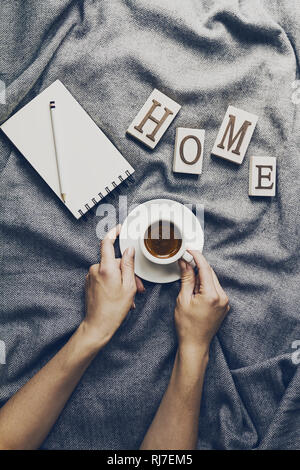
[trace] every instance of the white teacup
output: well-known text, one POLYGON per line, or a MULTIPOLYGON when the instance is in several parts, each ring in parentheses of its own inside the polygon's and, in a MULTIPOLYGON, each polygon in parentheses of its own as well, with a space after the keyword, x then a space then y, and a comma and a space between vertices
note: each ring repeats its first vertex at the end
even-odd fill
POLYGON ((195 263, 192 255, 186 251, 186 242, 184 234, 182 229, 179 225, 175 220, 171 218, 162 217, 158 217, 150 222, 146 230, 142 234, 140 238, 140 247, 143 254, 148 260, 154 263, 161 265, 167 265, 175 262, 182 259, 189 263, 195 268, 195 263), (172 256, 162 257, 158 255, 154 256, 148 249, 145 243, 145 239, 149 228, 160 222, 167 225, 174 224, 174 230, 178 236, 176 238, 181 240, 181 245, 178 251, 172 256))

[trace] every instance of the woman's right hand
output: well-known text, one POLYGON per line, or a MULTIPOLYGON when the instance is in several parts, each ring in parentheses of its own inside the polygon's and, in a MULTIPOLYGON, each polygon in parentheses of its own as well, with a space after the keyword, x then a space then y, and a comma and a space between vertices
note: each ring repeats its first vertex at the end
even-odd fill
POLYGON ((229 305, 228 298, 221 286, 215 273, 202 254, 198 251, 188 250, 194 258, 198 271, 197 276, 192 268, 189 264, 182 260, 179 261, 181 272, 181 289, 177 299, 175 311, 175 320, 179 343, 179 350, 191 350, 196 351, 200 350, 208 355, 210 343, 216 333, 229 310, 229 305))
POLYGON ((95 340, 99 347, 104 346, 111 338, 122 323, 131 307, 134 306, 134 297, 137 291, 142 292, 145 290, 142 282, 134 273, 134 248, 127 248, 121 258, 115 258, 114 243, 120 232, 121 225, 118 225, 106 235, 101 244, 101 262, 90 267, 89 272, 86 278, 86 316, 82 323, 82 327, 91 339, 95 340))

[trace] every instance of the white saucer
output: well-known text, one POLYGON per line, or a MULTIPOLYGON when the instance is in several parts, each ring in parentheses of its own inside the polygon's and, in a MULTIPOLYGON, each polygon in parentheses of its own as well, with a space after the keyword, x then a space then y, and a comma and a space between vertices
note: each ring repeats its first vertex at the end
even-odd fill
POLYGON ((137 225, 140 233, 144 233, 149 225, 149 220, 150 206, 154 204, 167 204, 171 206, 171 210, 176 212, 177 220, 181 221, 181 227, 185 237, 187 238, 186 244, 186 248, 195 249, 202 251, 204 243, 204 234, 200 222, 189 208, 175 201, 168 199, 154 199, 146 202, 136 207, 128 216, 123 223, 119 239, 121 253, 123 253, 128 246, 135 246, 135 273, 140 277, 145 280, 156 283, 166 283, 175 281, 180 279, 180 272, 178 262, 172 263, 168 265, 162 265, 156 264, 148 260, 142 253, 139 240, 135 234, 137 233, 137 225))

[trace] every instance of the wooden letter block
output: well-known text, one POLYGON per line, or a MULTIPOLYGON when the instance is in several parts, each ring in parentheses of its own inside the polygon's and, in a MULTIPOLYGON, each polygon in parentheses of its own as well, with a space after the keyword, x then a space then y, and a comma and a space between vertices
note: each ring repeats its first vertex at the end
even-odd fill
POLYGON ((265 157, 253 156, 250 158, 249 177, 249 196, 275 196, 276 192, 276 157, 265 157))
POLYGON ((213 148, 212 153, 217 156, 231 161, 238 164, 242 163, 254 131, 259 117, 255 115, 234 107, 233 106, 229 106, 226 113, 213 148))
POLYGON ((177 103, 156 89, 155 88, 127 130, 127 133, 139 140, 152 149, 154 149, 161 138, 180 110, 181 106, 177 103))
POLYGON ((204 147, 205 130, 200 129, 178 128, 176 130, 176 136, 174 154, 173 171, 176 172, 194 174, 202 174, 203 153, 204 147))

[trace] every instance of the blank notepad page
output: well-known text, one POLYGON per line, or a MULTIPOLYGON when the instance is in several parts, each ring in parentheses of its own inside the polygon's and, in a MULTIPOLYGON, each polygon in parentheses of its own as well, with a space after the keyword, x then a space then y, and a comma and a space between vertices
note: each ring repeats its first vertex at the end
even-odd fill
POLYGON ((9 138, 56 194, 61 199, 49 105, 50 101, 55 100, 57 111, 59 133, 56 139, 59 149, 63 175, 67 194, 66 206, 77 219, 97 203, 118 185, 135 171, 131 166, 75 99, 61 82, 57 80, 29 103, 4 123, 1 128, 9 138))

